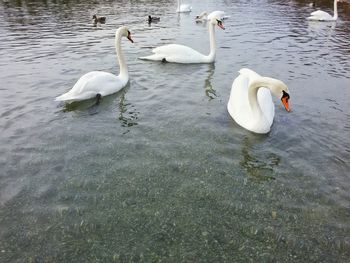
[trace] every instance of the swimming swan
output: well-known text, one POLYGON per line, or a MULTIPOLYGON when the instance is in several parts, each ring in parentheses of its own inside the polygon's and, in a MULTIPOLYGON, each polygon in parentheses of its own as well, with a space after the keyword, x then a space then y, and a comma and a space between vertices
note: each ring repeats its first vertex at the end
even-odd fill
POLYGON ((156 61, 170 62, 177 63, 211 63, 215 61, 216 52, 215 35, 214 31, 215 25, 219 26, 220 28, 225 29, 221 21, 216 18, 212 18, 208 26, 209 33, 210 39, 210 53, 206 56, 191 48, 183 45, 173 44, 166 45, 158 47, 152 50, 154 54, 144 57, 140 57, 140 59, 156 61))
POLYGON ((181 4, 181 0, 178 0, 178 6, 176 12, 181 13, 191 12, 192 8, 189 4, 181 4))
POLYGON ((268 133, 273 122, 274 116, 274 105, 272 100, 271 93, 280 98, 285 108, 288 112, 290 111, 288 102, 289 100, 288 88, 282 81, 272 78, 261 76, 252 70, 243 67, 239 72, 240 74, 234 81, 232 85, 231 92, 227 107, 229 113, 234 120, 242 127, 250 131, 261 134, 268 133))
POLYGON ((315 11, 310 14, 312 15, 307 18, 308 20, 321 21, 336 21, 338 17, 337 4, 337 2, 342 2, 339 0, 334 0, 334 16, 332 17, 331 15, 324 11, 320 10, 315 11))
POLYGON ((55 98, 56 101, 64 101, 68 102, 85 100, 90 98, 97 97, 97 98, 109 95, 119 91, 121 89, 128 83, 129 78, 127 66, 124 59, 121 48, 121 39, 123 36, 133 43, 130 32, 127 27, 123 26, 116 30, 115 41, 116 51, 120 68, 120 72, 118 76, 107 72, 99 71, 93 71, 86 74, 81 77, 76 83, 71 90, 64 94, 55 98))

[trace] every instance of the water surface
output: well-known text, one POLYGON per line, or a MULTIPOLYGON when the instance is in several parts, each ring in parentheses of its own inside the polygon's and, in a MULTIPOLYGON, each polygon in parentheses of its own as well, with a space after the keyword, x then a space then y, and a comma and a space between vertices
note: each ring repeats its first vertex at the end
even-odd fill
MULTIPOLYGON (((0 115, 0 262, 347 262, 350 256, 350 181, 349 177, 350 165, 350 85, 350 9, 348 4, 339 5, 339 20, 335 23, 308 22, 304 19, 314 10, 307 5, 308 1, 189 1, 194 8, 191 14, 176 15, 176 1, 62 1, 23 1, 1 1, 0 48, 1 96, 0 115), (241 67, 248 67, 263 75, 279 78, 290 87, 292 113, 287 113, 277 98, 275 119, 270 134, 256 135, 239 127, 231 118, 226 109, 232 83, 241 67), (123 41, 122 45, 130 72, 130 83, 122 91, 102 99, 101 105, 95 106, 93 100, 67 106, 54 102, 54 98, 70 89, 81 75, 92 70, 102 70, 118 74, 118 67, 113 46, 115 29, 127 24, 136 43, 123 41), (204 10, 225 10, 231 17, 225 21, 226 31, 216 28, 217 56, 216 63, 208 65, 179 65, 140 61, 137 57, 149 54, 154 46, 172 43, 186 44, 204 53, 209 51, 207 26, 194 23, 194 16, 204 10), (91 18, 94 13, 107 16, 107 24, 93 26, 91 18), (148 14, 162 17, 160 23, 147 25, 148 14)), ((332 13, 332 4, 327 1, 318 1, 321 8, 332 13)))

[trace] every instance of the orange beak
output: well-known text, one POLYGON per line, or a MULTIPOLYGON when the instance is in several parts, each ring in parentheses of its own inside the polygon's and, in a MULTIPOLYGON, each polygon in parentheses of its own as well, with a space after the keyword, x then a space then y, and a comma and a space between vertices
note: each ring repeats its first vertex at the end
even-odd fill
POLYGON ((286 110, 286 111, 290 112, 289 103, 289 101, 288 103, 290 97, 288 93, 283 90, 283 94, 281 100, 286 110))
POLYGON ((286 111, 290 112, 289 104, 288 99, 290 98, 286 97, 283 97, 281 100, 286 110, 286 111))

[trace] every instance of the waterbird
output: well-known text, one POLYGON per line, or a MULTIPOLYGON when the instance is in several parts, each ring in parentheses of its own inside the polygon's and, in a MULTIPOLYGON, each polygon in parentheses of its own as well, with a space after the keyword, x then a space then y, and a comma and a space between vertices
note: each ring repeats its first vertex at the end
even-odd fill
POLYGON ((321 10, 313 11, 307 19, 309 20, 318 21, 336 21, 338 17, 337 4, 338 2, 342 2, 339 0, 334 0, 334 15, 332 16, 326 12, 321 10))
POLYGON ((96 14, 94 15, 93 16, 94 23, 100 23, 104 24, 106 21, 106 17, 102 16, 98 17, 96 14))
POLYGON ((274 118, 275 111, 271 93, 281 99, 282 103, 287 111, 290 112, 289 103, 289 98, 290 100, 289 91, 287 85, 280 80, 273 78, 260 76, 259 74, 247 68, 243 68, 239 70, 239 75, 233 82, 227 108, 230 115, 238 125, 246 129, 255 133, 264 134, 269 132, 274 118))
POLYGON ((192 11, 192 7, 188 4, 181 4, 181 0, 178 0, 178 6, 176 12, 181 13, 185 13, 190 12, 192 11))
POLYGON ((160 20, 160 17, 152 17, 150 14, 148 17, 148 23, 157 22, 161 21, 160 20))
POLYGON ((94 71, 87 73, 80 78, 76 83, 71 90, 55 98, 56 101, 63 101, 67 102, 80 101, 96 97, 97 103, 99 103, 100 98, 117 92, 124 87, 128 83, 129 77, 127 66, 121 49, 121 41, 122 37, 126 37, 129 41, 133 43, 130 32, 126 26, 121 26, 116 30, 115 37, 115 47, 120 69, 120 72, 118 76, 107 72, 99 71, 94 71))
POLYGON ((170 44, 158 47, 152 50, 154 54, 147 56, 138 58, 140 59, 166 62, 181 63, 211 63, 215 61, 216 51, 215 34, 214 29, 216 25, 222 29, 225 29, 222 21, 214 17, 210 21, 208 27, 209 34, 210 40, 210 51, 209 55, 204 55, 193 49, 189 47, 182 45, 174 44, 170 44))

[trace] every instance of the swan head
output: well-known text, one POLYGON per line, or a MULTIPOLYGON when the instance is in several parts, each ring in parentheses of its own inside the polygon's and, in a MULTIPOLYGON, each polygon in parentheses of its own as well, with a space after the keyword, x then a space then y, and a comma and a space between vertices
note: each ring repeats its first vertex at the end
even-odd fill
POLYGON ((214 18, 211 18, 210 22, 211 24, 216 25, 222 29, 225 30, 225 28, 221 20, 217 17, 212 17, 214 18))
POLYGON ((286 84, 283 82, 277 79, 276 79, 265 77, 266 87, 270 87, 269 88, 272 94, 281 99, 281 101, 284 106, 286 110, 286 111, 290 112, 289 103, 290 96, 289 94, 289 90, 286 84))
POLYGON ((131 34, 127 27, 125 26, 123 26, 119 28, 117 32, 118 34, 118 32, 123 36, 127 38, 131 43, 134 43, 133 39, 131 38, 131 34))
POLYGON ((283 94, 281 100, 285 108, 288 112, 290 112, 289 103, 289 99, 290 97, 288 93, 283 90, 283 94))

